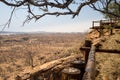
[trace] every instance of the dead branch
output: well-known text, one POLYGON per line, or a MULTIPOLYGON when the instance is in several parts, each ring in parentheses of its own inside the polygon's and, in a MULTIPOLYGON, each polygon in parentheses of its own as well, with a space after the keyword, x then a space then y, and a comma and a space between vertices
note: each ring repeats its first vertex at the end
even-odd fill
MULTIPOLYGON (((26 8, 26 9, 28 13, 27 15, 26 13, 27 16, 24 22, 25 23, 30 21, 34 19, 36 20, 34 21, 36 21, 47 15, 53 15, 57 16, 64 15, 72 15, 74 19, 75 16, 79 15, 80 12, 83 7, 88 6, 89 6, 95 10, 101 12, 101 13, 110 14, 117 17, 120 17, 120 15, 115 14, 111 12, 108 9, 107 11, 108 6, 113 0, 0 0, 0 2, 9 6, 14 7, 15 7, 17 11, 17 8, 23 7, 21 8, 26 8), (102 10, 105 8, 106 8, 106 11, 102 10), (75 6, 75 8, 74 8, 70 6, 75 6), (33 6, 35 9, 32 10, 33 6)), ((10 24, 14 10, 11 13, 11 15, 9 21, 7 23, 9 27, 10 25, 10 24)), ((118 0, 114 0, 114 2, 118 5, 120 6, 120 2, 118 0)))
MULTIPOLYGON (((25 80, 35 77, 33 76, 39 75, 39 74, 51 69, 53 69, 53 68, 58 66, 61 65, 64 67, 64 65, 70 63, 72 61, 76 60, 76 59, 81 57, 78 55, 71 55, 71 56, 64 58, 63 58, 49 62, 39 66, 37 66, 30 70, 26 69, 23 71, 19 72, 18 76, 22 79, 20 80, 25 80)), ((15 76, 10 76, 10 80, 11 78, 11 77, 15 78, 15 76)), ((12 80, 14 80, 13 78, 12 80)))

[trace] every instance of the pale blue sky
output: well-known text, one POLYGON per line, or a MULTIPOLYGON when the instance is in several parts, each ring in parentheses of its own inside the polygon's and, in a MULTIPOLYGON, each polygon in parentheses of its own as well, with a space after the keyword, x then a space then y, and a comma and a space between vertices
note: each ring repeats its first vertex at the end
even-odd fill
MULTIPOLYGON (((88 7, 84 7, 81 11, 78 17, 77 15, 73 20, 72 17, 73 16, 61 16, 57 17, 53 16, 47 16, 42 18, 36 22, 32 21, 28 24, 26 24, 23 26, 21 26, 23 21, 24 21, 26 16, 25 14, 26 12, 22 10, 17 11, 15 14, 15 15, 12 20, 11 26, 9 28, 5 28, 5 31, 11 31, 24 32, 39 31, 55 32, 83 32, 88 30, 92 25, 92 21, 95 20, 99 20, 103 19, 103 17, 100 13, 95 11, 88 7)), ((0 25, 5 23, 8 19, 8 18, 10 15, 11 10, 12 10, 11 8, 4 5, 5 4, 0 3, 0 25)), ((1 31, 3 27, 0 26, 0 29, 1 31)))

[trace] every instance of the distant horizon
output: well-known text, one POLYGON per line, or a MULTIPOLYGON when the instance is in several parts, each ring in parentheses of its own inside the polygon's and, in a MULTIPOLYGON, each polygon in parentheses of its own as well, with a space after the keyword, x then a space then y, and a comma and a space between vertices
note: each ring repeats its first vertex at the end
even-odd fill
POLYGON ((23 33, 21 32, 26 33, 43 33, 41 32, 46 33, 86 33, 84 32, 61 32, 55 31, 57 32, 47 31, 31 31, 33 32, 29 31, 0 31, 1 34, 2 32, 5 33, 3 32, 10 33, 8 32, 17 33, 23 33))
POLYGON ((42 31, 30 32, 18 32, 6 31, 2 31, 1 33, 0 31, 0 35, 22 35, 20 34, 24 35, 29 34, 27 35, 32 34, 85 34, 87 32, 50 32, 42 31))

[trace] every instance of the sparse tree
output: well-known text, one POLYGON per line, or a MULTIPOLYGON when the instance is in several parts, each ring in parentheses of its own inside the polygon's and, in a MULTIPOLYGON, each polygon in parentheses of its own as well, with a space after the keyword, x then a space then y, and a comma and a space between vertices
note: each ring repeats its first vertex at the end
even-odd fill
POLYGON ((34 53, 31 52, 29 50, 27 54, 26 52, 26 64, 32 67, 34 67, 33 62, 33 58, 32 54, 34 53))
MULTIPOLYGON (((113 1, 108 5, 108 8, 104 8, 104 11, 108 11, 107 10, 112 13, 118 16, 116 16, 104 13, 103 16, 104 14, 105 18, 120 18, 118 17, 119 15, 120 17, 120 5, 113 1)), ((119 3, 120 3, 120 2, 119 1, 119 3)))
POLYGON ((120 1, 116 0, 111 0, 111 2, 109 2, 109 3, 104 9, 103 7, 104 12, 106 12, 106 13, 103 13, 102 13, 106 19, 111 19, 109 20, 113 21, 113 18, 116 22, 116 23, 109 25, 104 25, 104 28, 109 30, 110 31, 110 35, 114 34, 113 33, 113 29, 117 24, 117 22, 120 22, 119 20, 120 16, 119 18, 120 14, 120 1), (107 14, 107 13, 108 12, 113 13, 111 14, 107 14), (118 16, 115 16, 116 15, 118 16))
POLYGON ((5 26, 9 26, 11 22, 12 17, 14 14, 15 10, 23 9, 24 7, 24 11, 25 9, 27 13, 28 12, 27 16, 24 22, 25 23, 30 21, 34 19, 37 20, 38 20, 43 17, 47 15, 53 15, 57 16, 64 15, 72 15, 73 17, 73 18, 78 15, 79 15, 80 12, 83 7, 88 6, 94 9, 95 10, 105 14, 108 14, 113 16, 120 17, 120 15, 118 14, 116 14, 109 10, 109 5, 113 2, 117 4, 119 7, 120 5, 120 4, 119 0, 0 0, 0 4, 1 3, 5 4, 11 7, 13 7, 13 10, 12 11, 9 19, 5 26))

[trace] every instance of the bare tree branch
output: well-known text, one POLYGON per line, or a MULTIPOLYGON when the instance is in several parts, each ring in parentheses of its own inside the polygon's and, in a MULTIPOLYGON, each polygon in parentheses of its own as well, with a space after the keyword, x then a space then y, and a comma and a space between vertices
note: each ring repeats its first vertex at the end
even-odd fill
POLYGON ((5 0, 0 0, 0 1, 9 6, 12 6, 17 7, 22 6, 25 2, 26 4, 27 0, 20 1, 15 4, 13 3, 8 2, 5 0))
POLYGON ((9 27, 11 23, 14 12, 16 8, 15 6, 12 11, 9 19, 2 29, 2 31, 7 27, 9 27))
MULTIPOLYGON (((88 6, 89 6, 95 10, 101 12, 101 13, 110 14, 117 17, 120 17, 120 15, 117 15, 109 11, 108 8, 109 4, 114 1, 116 4, 120 6, 120 1, 118 0, 0 0, 0 2, 9 6, 17 8, 23 7, 21 8, 27 8, 28 12, 27 10, 28 13, 25 21, 24 20, 24 24, 26 22, 28 22, 34 19, 37 20, 38 20, 43 17, 47 15, 53 15, 57 16, 64 15, 72 15, 73 17, 73 18, 78 15, 79 15, 80 12, 83 7, 88 6), (75 8, 71 7, 71 5, 77 7, 75 8), (35 9, 32 10, 33 6, 35 9), (106 11, 103 10, 106 9, 106 11), (53 9, 55 10, 52 10, 53 9), (39 13, 36 13, 37 12, 39 13)), ((6 23, 9 24, 6 26, 10 26, 10 22, 11 22, 12 16, 10 16, 10 18, 8 22, 6 23)), ((13 15, 14 10, 12 10, 11 15, 13 15)))
MULTIPOLYGON (((120 18, 120 14, 115 14, 115 13, 110 11, 108 5, 109 7, 109 4, 114 2, 115 1, 116 4, 117 3, 118 6, 119 4, 119 9, 120 7, 120 2, 117 2, 116 1, 117 0, 112 1, 114 0, 105 0, 104 1, 103 3, 103 0, 99 0, 100 3, 99 4, 103 5, 100 7, 96 6, 93 2, 91 5, 88 5, 95 10, 104 14, 108 14, 118 18, 120 18)), ((120 9, 119 10, 120 13, 120 9)))

